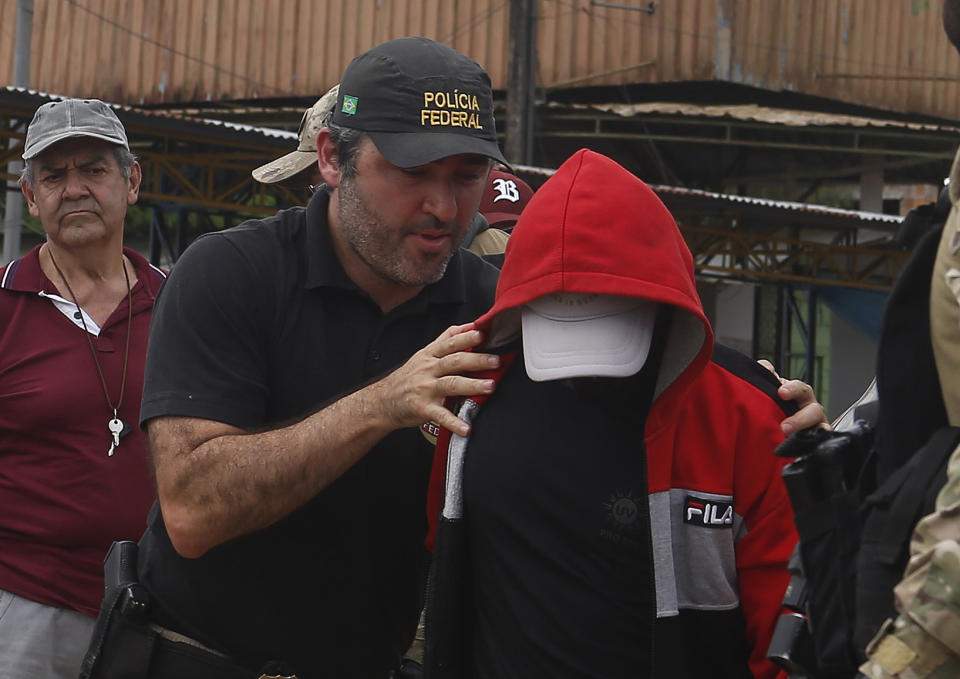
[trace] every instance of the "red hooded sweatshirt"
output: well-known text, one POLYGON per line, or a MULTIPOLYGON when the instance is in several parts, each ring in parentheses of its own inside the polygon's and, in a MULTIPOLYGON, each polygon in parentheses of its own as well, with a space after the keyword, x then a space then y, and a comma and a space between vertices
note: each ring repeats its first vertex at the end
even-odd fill
MULTIPOLYGON (((674 308, 644 434, 650 530, 655 577, 657 639, 679 635, 669 646, 701 653, 743 654, 742 673, 765 679, 777 676, 778 670, 765 656, 789 578, 786 566, 797 539, 781 472, 786 460, 775 457, 774 450, 784 437, 778 425, 790 406, 776 398, 777 381, 753 360, 715 344, 696 290, 692 257, 670 213, 649 187, 610 159, 583 149, 568 159, 532 197, 509 241, 493 308, 476 322, 487 338, 485 350, 496 351, 519 338, 521 308, 536 298, 556 292, 589 293, 646 298, 674 308), (727 626, 729 619, 715 612, 740 611, 743 621, 740 648, 711 647, 707 639, 711 624, 727 626)), ((432 541, 441 506, 444 519, 457 521, 463 514, 460 473, 470 441, 441 430, 431 485, 429 512, 432 541)), ((472 418, 485 399, 465 401, 460 417, 472 418)), ((514 355, 507 355, 495 378, 508 371, 514 355)), ((680 665, 670 676, 685 676, 680 665)), ((657 663, 663 673, 664 658, 657 663)))

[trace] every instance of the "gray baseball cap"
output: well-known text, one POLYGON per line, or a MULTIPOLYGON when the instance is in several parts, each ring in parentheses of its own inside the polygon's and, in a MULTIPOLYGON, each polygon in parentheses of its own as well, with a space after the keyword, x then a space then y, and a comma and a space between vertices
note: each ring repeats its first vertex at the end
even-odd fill
POLYGON ((46 103, 38 108, 27 130, 22 159, 28 160, 33 158, 53 144, 68 138, 77 137, 91 137, 122 146, 129 151, 128 140, 123 126, 112 108, 100 100, 94 99, 65 99, 46 103))

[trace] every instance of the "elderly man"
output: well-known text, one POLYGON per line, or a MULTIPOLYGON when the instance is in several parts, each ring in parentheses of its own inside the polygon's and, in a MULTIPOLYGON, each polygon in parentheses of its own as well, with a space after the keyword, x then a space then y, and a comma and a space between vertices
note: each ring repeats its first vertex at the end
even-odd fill
POLYGON ((0 508, 0 676, 19 678, 76 677, 103 594, 103 559, 112 541, 139 537, 154 496, 144 438, 137 425, 147 337, 153 302, 164 276, 136 252, 122 245, 126 208, 137 201, 141 174, 120 121, 110 107, 97 100, 66 99, 41 105, 27 131, 21 187, 32 215, 40 219, 47 241, 0 270, 0 508))

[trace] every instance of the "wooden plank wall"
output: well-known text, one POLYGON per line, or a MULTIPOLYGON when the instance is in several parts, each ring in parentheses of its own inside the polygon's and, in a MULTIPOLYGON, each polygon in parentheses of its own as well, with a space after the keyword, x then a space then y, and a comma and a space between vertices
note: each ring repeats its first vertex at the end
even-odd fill
POLYGON ((732 81, 776 89, 785 89, 897 110, 927 113, 954 118, 960 117, 958 82, 960 78, 960 56, 946 38, 940 19, 942 4, 939 0, 881 1, 874 0, 822 1, 786 0, 772 4, 761 0, 736 0, 731 13, 735 34, 732 81))
MULTIPOLYGON (((412 34, 428 35, 464 51, 486 67, 497 89, 506 88, 509 0, 35 0, 31 60, 31 88, 52 93, 100 97, 119 103, 133 104, 319 95, 337 80, 352 56, 388 38, 412 34)), ((960 119, 960 57, 946 39, 940 22, 941 0, 659 0, 654 14, 598 5, 589 0, 538 0, 538 84, 546 88, 629 83, 724 80, 776 90, 790 90, 874 106, 960 119)), ((17 0, 0 0, 0 85, 12 72, 17 0)), ((614 4, 642 9, 650 5, 646 0, 617 0, 614 4)))
MULTIPOLYGON (((942 0, 663 0, 652 14, 593 5, 587 0, 572 2, 540 0, 539 45, 541 83, 548 86, 632 66, 628 72, 577 81, 580 85, 723 80, 774 90, 788 90, 889 109, 960 118, 960 56, 946 38, 941 23, 942 0)), ((645 7, 649 3, 636 1, 609 3, 645 7)))
MULTIPOLYGON (((506 73, 508 0, 34 0, 30 88, 47 92, 75 96, 97 96, 118 103, 133 104, 320 95, 336 82, 352 56, 386 39, 413 34, 428 35, 471 55, 503 81, 506 73)), ((17 0, 0 0, 0 84, 8 83, 12 73, 17 0)))

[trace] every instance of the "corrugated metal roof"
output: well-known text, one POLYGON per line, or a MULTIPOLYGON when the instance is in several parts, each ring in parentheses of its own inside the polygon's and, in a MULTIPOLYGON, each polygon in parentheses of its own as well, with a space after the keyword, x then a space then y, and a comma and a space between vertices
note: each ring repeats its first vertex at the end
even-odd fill
MULTIPOLYGON (((901 216, 837 208, 822 205, 719 193, 690 188, 655 184, 648 184, 655 193, 695 197, 730 203, 737 203, 769 208, 777 210, 810 213, 845 220, 893 225, 899 224, 902 220, 901 216)), ((545 177, 551 176, 557 171, 553 169, 521 165, 517 165, 513 167, 519 173, 545 177)))
MULTIPOLYGON (((252 134, 273 138, 288 139, 295 141, 299 138, 297 133, 278 129, 241 124, 204 117, 197 117, 168 112, 160 110, 147 110, 131 106, 122 105, 110 102, 104 102, 116 110, 132 113, 141 116, 183 121, 189 123, 212 126, 243 133, 252 134)), ((61 100, 68 98, 67 96, 19 87, 5 86, 2 90, 7 93, 24 94, 50 101, 61 100)))
MULTIPOLYGON (((894 225, 903 220, 900 216, 843 209, 820 205, 768 199, 719 193, 690 188, 657 184, 648 184, 656 193, 695 197, 731 203, 738 203, 779 210, 803 212, 852 221, 873 222, 894 225)), ((224 129, 244 134, 257 135, 262 137, 297 140, 299 136, 294 132, 228 122, 214 119, 186 116, 160 111, 147 110, 110 103, 114 109, 150 118, 179 121, 224 129)), ((918 129, 914 123, 905 123, 827 114, 812 114, 805 122, 797 122, 793 124, 866 125, 880 123, 918 129)), ((694 109, 712 109, 714 115, 720 115, 719 110, 742 109, 741 114, 746 115, 745 110, 755 110, 751 115, 758 114, 762 107, 729 107, 719 106, 701 107, 677 104, 640 104, 620 109, 649 109, 659 106, 658 112, 671 112, 689 116, 694 109), (679 107, 670 111, 671 106, 679 107)), ((25 94, 50 101, 64 99, 63 95, 54 94, 23 88, 8 86, 1 91, 13 94, 25 94)), ((555 173, 554 169, 520 165, 515 165, 514 170, 536 176, 548 177, 555 173)), ((924 129, 947 129, 960 133, 960 127, 950 128, 943 126, 925 126, 924 129)), ((803 118, 803 112, 780 111, 794 114, 798 119, 803 118)), ((640 111, 634 110, 618 114, 631 116, 640 111)), ((780 120, 778 124, 790 124, 780 120)))
POLYGON ((748 121, 796 127, 810 126, 827 127, 895 128, 918 131, 939 131, 960 134, 960 125, 921 123, 824 112, 774 108, 754 104, 744 105, 702 105, 679 102, 648 102, 632 104, 606 103, 596 104, 566 104, 550 103, 548 107, 581 110, 594 110, 612 113, 625 117, 654 114, 712 118, 727 118, 740 121, 748 121))
POLYGON ((696 189, 655 184, 650 184, 651 189, 658 193, 694 196, 734 203, 740 203, 789 211, 807 212, 849 220, 897 224, 903 220, 901 216, 836 208, 822 205, 785 201, 710 192, 696 189))
MULTIPOLYGON (((405 35, 424 35, 449 44, 486 66, 495 88, 505 90, 509 79, 510 3, 505 0, 399 0, 367 2, 352 0, 168 0, 34 0, 29 83, 39 88, 139 104, 240 100, 263 97, 317 97, 337 81, 352 57, 382 41, 405 35)), ((538 85, 547 88, 708 81, 732 83, 778 92, 794 92, 910 113, 960 119, 960 60, 943 32, 939 2, 894 0, 689 0, 654 3, 654 13, 639 12, 650 5, 644 2, 595 3, 566 0, 536 1, 536 42, 538 85)), ((0 62, 0 73, 11 73, 14 60, 17 2, 0 2, 0 62)))

